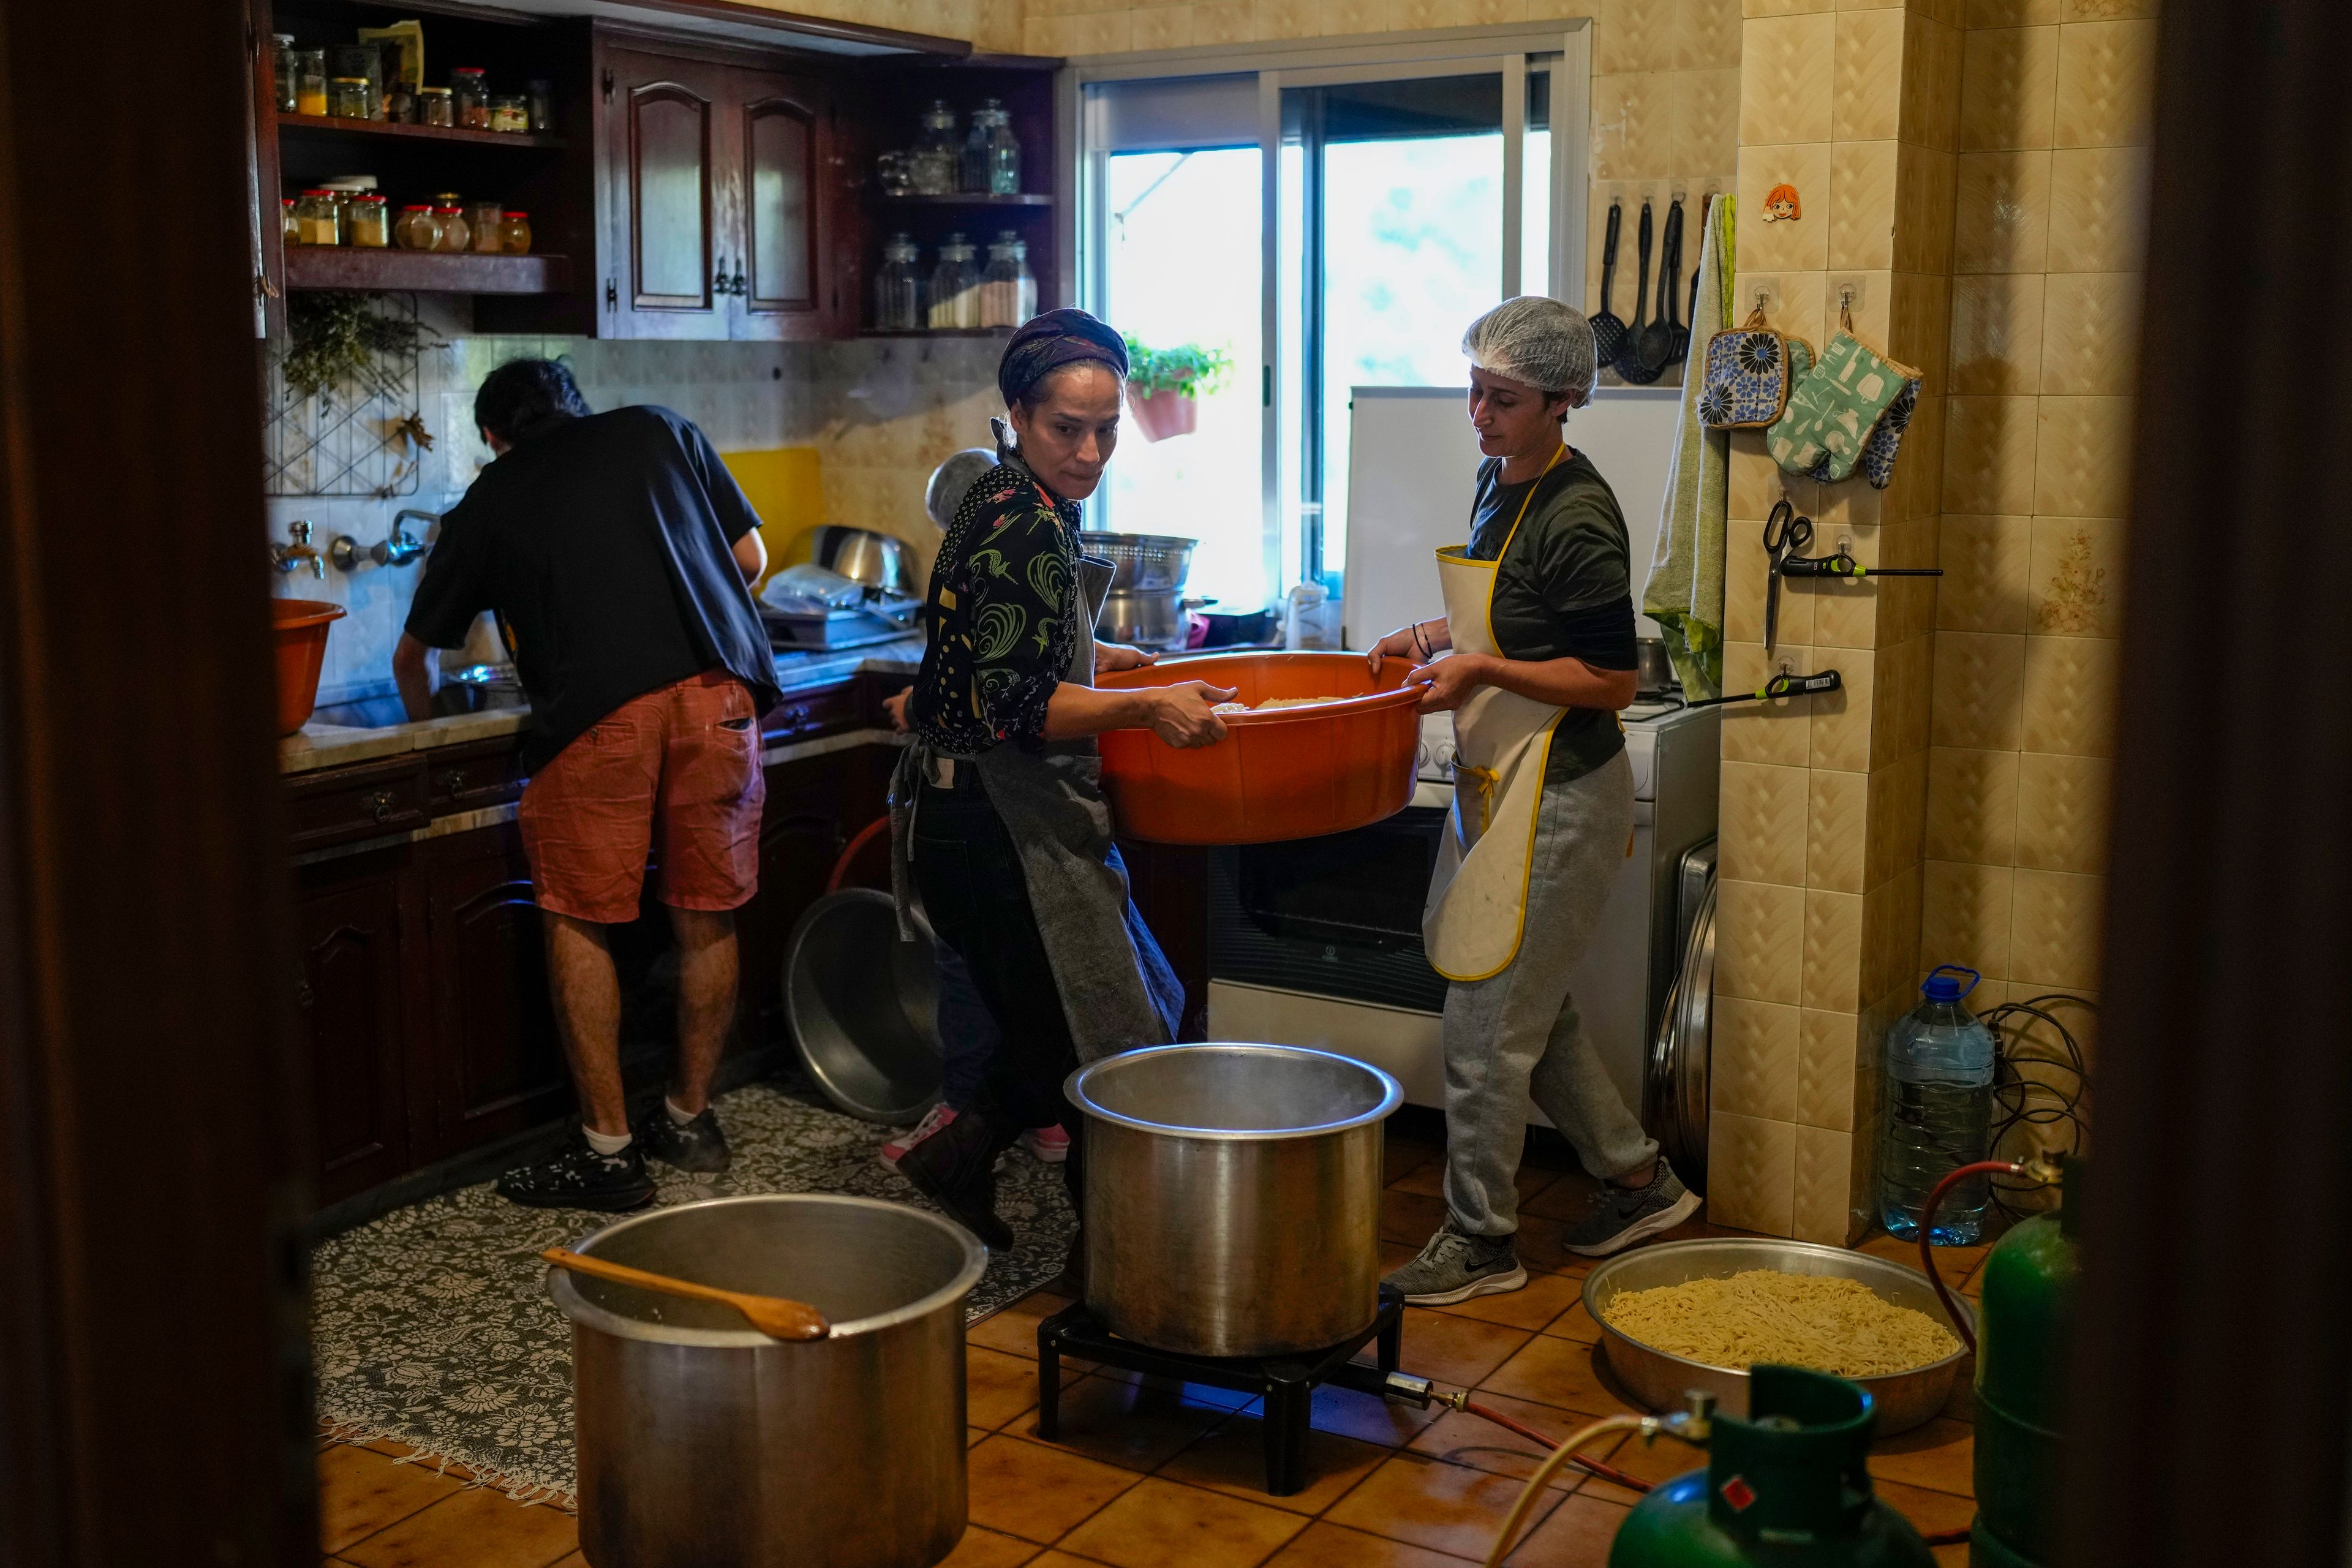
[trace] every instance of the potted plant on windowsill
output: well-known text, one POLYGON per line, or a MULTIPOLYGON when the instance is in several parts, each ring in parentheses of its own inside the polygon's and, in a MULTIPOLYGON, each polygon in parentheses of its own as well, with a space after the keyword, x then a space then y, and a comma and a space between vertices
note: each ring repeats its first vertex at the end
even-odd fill
POLYGON ((1129 368, 1126 393, 1138 426, 1147 440, 1157 441, 1192 432, 1197 426, 1199 394, 1213 390, 1230 363, 1226 351, 1189 344, 1154 350, 1129 337, 1127 342, 1129 368))

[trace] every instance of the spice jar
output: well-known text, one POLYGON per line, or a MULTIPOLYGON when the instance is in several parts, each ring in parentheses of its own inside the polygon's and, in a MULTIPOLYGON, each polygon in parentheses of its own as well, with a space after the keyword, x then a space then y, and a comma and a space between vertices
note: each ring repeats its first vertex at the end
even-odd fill
POLYGON ((369 119, 370 114, 370 97, 366 79, 362 77, 336 77, 331 84, 329 111, 333 117, 360 120, 369 119))
POLYGON ((450 127, 456 124, 451 90, 448 87, 422 87, 417 89, 418 106, 418 122, 426 125, 450 127))
POLYGON ((509 209, 504 213, 499 228, 501 253, 511 255, 527 255, 531 248, 532 234, 527 213, 518 210, 509 209))
POLYGON ((274 49, 273 65, 276 109, 278 113, 299 113, 299 51, 295 49, 293 34, 273 34, 274 49))
POLYGON ((441 231, 435 249, 443 252, 462 252, 470 248, 470 229, 459 207, 451 205, 435 206, 434 215, 441 231))
POLYGON ((526 100, 520 96, 505 95, 489 99, 489 130, 504 133, 527 133, 530 130, 530 115, 526 100))
POLYGON ((383 119, 383 87, 385 77, 382 47, 373 43, 337 46, 332 52, 333 77, 337 79, 359 79, 366 84, 366 112, 360 118, 383 119))
POLYGON ((975 261, 976 249, 961 232, 951 233, 940 250, 940 258, 932 275, 927 323, 931 331, 974 329, 982 324, 980 298, 981 274, 975 261))
POLYGON ((388 204, 382 195, 362 194, 353 196, 349 211, 349 243, 354 247, 384 247, 390 245, 391 228, 388 204))
POLYGON ((394 226, 394 239, 401 248, 420 251, 430 251, 438 248, 441 233, 440 224, 430 205, 419 204, 404 206, 402 215, 394 226))
POLYGON ((335 247, 342 242, 341 210, 331 192, 316 188, 304 191, 295 211, 299 244, 335 247))
POLYGON ((499 204, 477 200, 467 205, 465 216, 470 231, 469 247, 478 254, 497 254, 500 253, 503 210, 499 204))
POLYGON ((451 72, 451 91, 457 125, 461 128, 486 130, 489 128, 489 103, 485 82, 485 72, 479 68, 456 68, 451 72))
POLYGON ((301 244, 300 230, 296 215, 297 203, 294 198, 281 198, 281 239, 284 244, 301 244))
POLYGON ((551 134, 555 129, 553 117, 551 82, 545 79, 532 79, 528 84, 530 132, 540 134, 551 134))
POLYGON ((326 63, 326 51, 322 48, 295 50, 296 113, 324 118, 329 112, 329 88, 326 63))

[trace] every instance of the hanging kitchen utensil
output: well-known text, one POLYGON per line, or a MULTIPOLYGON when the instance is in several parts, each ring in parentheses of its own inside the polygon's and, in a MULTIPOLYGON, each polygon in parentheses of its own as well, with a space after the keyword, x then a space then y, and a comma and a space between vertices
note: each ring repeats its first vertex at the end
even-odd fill
POLYGON ((824 1340, 829 1336, 832 1325, 823 1314, 805 1303, 779 1298, 722 1289, 560 1248, 549 1248, 540 1255, 545 1262, 577 1274, 641 1289, 728 1306, 741 1314, 754 1329, 774 1340, 792 1342, 824 1340))
POLYGON ((1883 417, 1920 373, 1874 352, 1853 336, 1849 298, 1842 300, 1841 327, 1814 367, 1794 388, 1784 414, 1766 433, 1767 450, 1785 471, 1833 483, 1850 477, 1860 459, 1864 445, 1883 417))
POLYGON ((1625 322, 1612 313, 1612 297, 1622 221, 1622 203, 1612 201, 1605 230, 1602 274, 1600 290, 1600 311, 1589 321, 1594 337, 1596 367, 1612 366, 1622 351, 1629 331, 1625 322))
POLYGON ((1642 348, 1645 335, 1644 319, 1648 311, 1650 268, 1653 246, 1652 211, 1646 200, 1642 209, 1637 234, 1637 309, 1617 357, 1612 363, 1622 379, 1632 384, 1649 384, 1655 381, 1662 367, 1647 365, 1643 358, 1642 348))
POLYGON ((1785 577, 1863 579, 1868 577, 1909 576, 1940 576, 1946 574, 1942 568, 1873 568, 1862 566, 1849 552, 1842 550, 1832 555, 1818 558, 1809 558, 1791 555, 1780 560, 1778 573, 1785 577))
MULTIPOLYGON (((1644 385, 1658 381, 1673 361, 1674 333, 1670 319, 1679 268, 1680 205, 1676 203, 1670 206, 1660 240, 1656 290, 1659 306, 1658 313, 1636 331, 1634 341, 1629 345, 1626 356, 1636 363, 1643 374, 1636 379, 1644 385)), ((1648 251, 1644 247, 1643 259, 1646 272, 1648 251)))
POLYGON ((1754 691, 1735 693, 1690 702, 1685 705, 1694 709, 1751 700, 1771 700, 1788 697, 1831 693, 1842 689, 1842 675, 1837 669, 1831 669, 1810 675, 1778 674, 1754 691))
POLYGON ((1805 346, 1805 365, 1810 366, 1810 347, 1770 328, 1766 321, 1762 291, 1759 290, 1757 306, 1742 326, 1712 334, 1703 355, 1701 393, 1698 408, 1702 422, 1711 428, 1762 428, 1775 423, 1785 410, 1790 388, 1801 374, 1793 348, 1805 346))
POLYGON ((1806 549, 1813 537, 1812 521, 1796 514, 1790 502, 1784 499, 1776 502, 1763 528, 1762 541, 1769 561, 1764 636, 1764 649, 1769 655, 1775 647, 1784 561, 1806 549))
MULTIPOLYGON (((1666 337, 1666 353, 1663 368, 1670 368, 1686 359, 1690 333, 1687 323, 1681 319, 1681 268, 1684 247, 1685 217, 1682 200, 1678 197, 1672 203, 1666 222, 1661 279, 1666 337)), ((1694 281, 1690 298, 1695 308, 1696 287, 1694 281)))

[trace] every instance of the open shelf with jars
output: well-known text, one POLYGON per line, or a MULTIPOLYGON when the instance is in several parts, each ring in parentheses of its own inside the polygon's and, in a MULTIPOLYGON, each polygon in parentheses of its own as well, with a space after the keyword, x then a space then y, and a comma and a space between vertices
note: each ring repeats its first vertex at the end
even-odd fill
POLYGON ((284 112, 274 114, 275 129, 282 136, 374 137, 520 150, 560 150, 567 144, 561 137, 546 133, 499 132, 458 127, 368 121, 284 112))

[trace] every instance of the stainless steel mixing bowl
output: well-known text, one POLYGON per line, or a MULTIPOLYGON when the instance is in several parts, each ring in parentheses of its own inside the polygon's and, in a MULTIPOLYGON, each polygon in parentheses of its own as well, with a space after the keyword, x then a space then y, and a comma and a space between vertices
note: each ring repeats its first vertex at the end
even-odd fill
POLYGON ((803 912, 789 939, 782 984, 786 1016, 801 1059, 821 1090, 843 1110, 869 1121, 899 1126, 916 1121, 938 1100, 942 1082, 943 1058, 936 1021, 935 958, 932 935, 918 912, 915 942, 899 942, 894 904, 888 893, 853 887, 824 896, 803 912))
MULTIPOLYGON (((1603 1311, 1618 1294, 1759 1269, 1854 1279, 1894 1305, 1922 1311, 1939 1325, 1951 1323, 1924 1275, 1874 1256, 1818 1244, 1767 1238, 1705 1238, 1640 1247, 1603 1262, 1586 1276, 1582 1303, 1601 1331, 1601 1343, 1611 1369, 1634 1397, 1655 1411, 1680 1408, 1685 1390, 1702 1389, 1715 1394, 1722 1409, 1743 1418, 1748 1414, 1748 1377, 1745 1370, 1715 1366, 1656 1350, 1610 1327, 1603 1311)), ((1880 1437, 1910 1430, 1933 1417, 1945 1405, 1966 1352, 1963 1348, 1940 1360, 1902 1373, 1853 1380, 1876 1399, 1880 1437)), ((1955 1298, 1971 1334, 1975 1320, 1969 1303, 1955 1298)))

